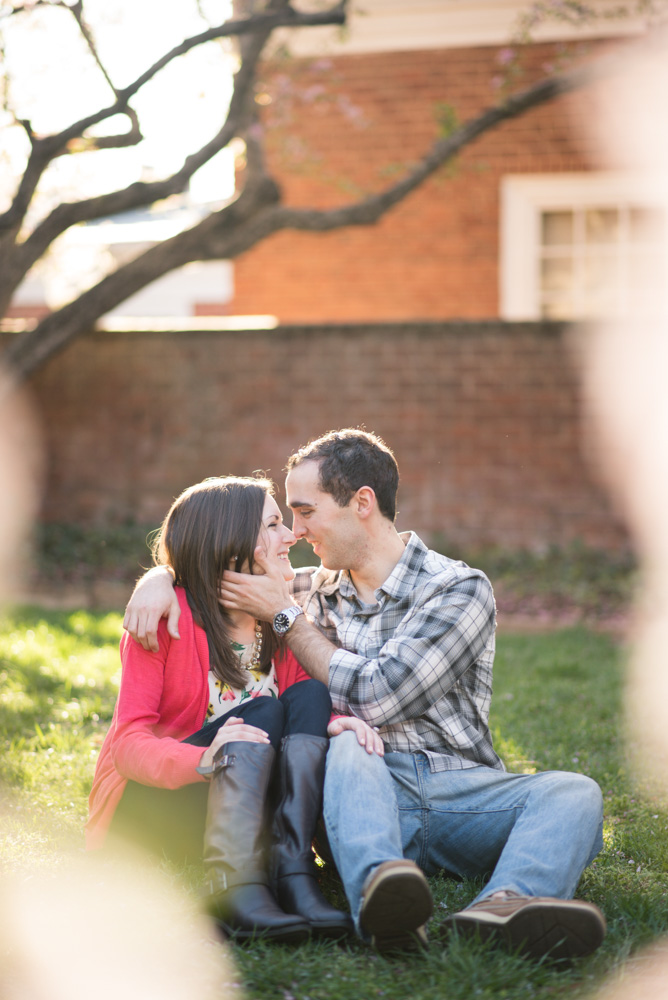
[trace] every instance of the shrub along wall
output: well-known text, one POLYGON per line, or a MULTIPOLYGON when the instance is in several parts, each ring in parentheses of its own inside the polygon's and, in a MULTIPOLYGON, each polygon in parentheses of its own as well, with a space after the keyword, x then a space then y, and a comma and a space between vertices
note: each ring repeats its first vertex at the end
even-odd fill
POLYGON ((398 527, 417 529, 427 539, 469 547, 484 544, 536 548, 578 540, 595 547, 618 547, 626 537, 583 454, 577 372, 567 343, 580 333, 555 324, 514 324, 471 322, 282 327, 275 330, 225 331, 194 328, 186 332, 99 332, 78 341, 35 376, 30 383, 43 421, 48 459, 43 515, 46 520, 95 524, 124 522, 159 523, 173 497, 186 486, 207 476, 264 469, 282 485, 284 459, 299 445, 331 428, 362 424, 381 435, 394 450, 401 469, 398 527))

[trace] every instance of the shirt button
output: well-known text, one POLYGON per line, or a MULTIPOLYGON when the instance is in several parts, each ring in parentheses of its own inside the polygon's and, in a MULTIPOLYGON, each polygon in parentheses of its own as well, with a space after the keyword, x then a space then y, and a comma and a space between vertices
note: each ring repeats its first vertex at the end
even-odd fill
POLYGON ((363 621, 363 616, 361 615, 354 615, 353 618, 354 621, 363 621))

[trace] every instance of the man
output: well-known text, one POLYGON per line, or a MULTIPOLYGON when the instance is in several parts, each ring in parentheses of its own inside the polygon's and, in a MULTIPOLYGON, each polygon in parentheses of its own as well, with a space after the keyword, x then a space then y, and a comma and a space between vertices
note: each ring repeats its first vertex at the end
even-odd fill
MULTIPOLYGON (((494 750, 488 727, 494 648, 495 610, 491 587, 484 574, 427 549, 414 533, 399 534, 394 526, 398 471, 393 454, 378 437, 352 429, 326 434, 289 458, 286 491, 296 537, 309 540, 322 566, 298 573, 291 589, 268 566, 264 575, 225 574, 220 602, 272 622, 310 675, 328 684, 336 711, 360 717, 379 731, 385 746, 385 757, 366 753, 352 733, 342 733, 331 741, 326 773, 324 815, 329 840, 359 932, 381 951, 425 940, 423 925, 431 914, 431 899, 424 875, 444 870, 457 877, 492 875, 473 904, 448 919, 447 926, 463 933, 496 938, 533 956, 572 957, 589 953, 603 941, 606 920, 595 905, 571 899, 582 872, 602 847, 602 797, 597 785, 585 776, 561 772, 527 775, 508 774, 494 750)), ((128 608, 125 627, 146 644, 153 641, 157 620, 171 602, 162 579, 163 596, 148 604, 134 598, 128 608)))

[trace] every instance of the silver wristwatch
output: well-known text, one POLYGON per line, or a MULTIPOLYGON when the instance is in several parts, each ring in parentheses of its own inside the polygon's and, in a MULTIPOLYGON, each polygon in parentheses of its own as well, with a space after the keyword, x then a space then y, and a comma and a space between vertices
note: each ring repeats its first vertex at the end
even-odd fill
POLYGON ((273 619, 273 628, 276 634, 280 636, 284 635, 289 631, 297 617, 304 613, 302 608, 296 605, 293 605, 276 614, 273 619))

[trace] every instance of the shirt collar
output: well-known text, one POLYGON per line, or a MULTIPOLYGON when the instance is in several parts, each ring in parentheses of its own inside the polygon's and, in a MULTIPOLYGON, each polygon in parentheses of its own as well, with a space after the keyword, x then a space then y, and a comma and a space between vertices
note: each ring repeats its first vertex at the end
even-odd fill
MULTIPOLYGON (((403 554, 384 583, 377 589, 376 594, 384 593, 395 598, 401 598, 414 589, 428 549, 415 532, 409 531, 399 534, 405 546, 403 554)), ((325 596, 330 596, 338 590, 342 597, 349 599, 357 597, 356 589, 347 570, 332 571, 319 567, 313 578, 312 592, 316 591, 325 596)))
POLYGON ((402 598, 414 589, 428 551, 426 546, 415 532, 410 531, 399 534, 405 546, 402 556, 388 577, 378 590, 394 598, 402 598))

